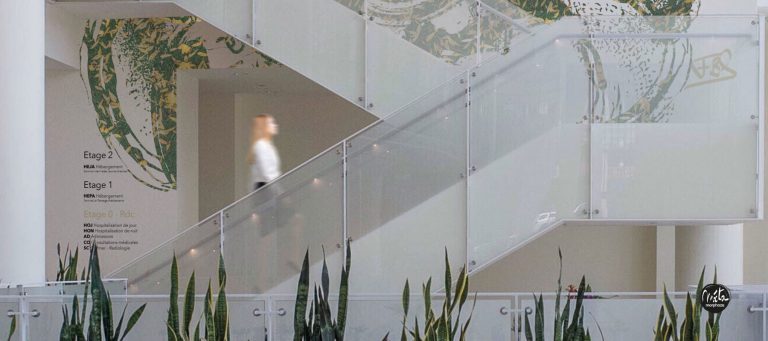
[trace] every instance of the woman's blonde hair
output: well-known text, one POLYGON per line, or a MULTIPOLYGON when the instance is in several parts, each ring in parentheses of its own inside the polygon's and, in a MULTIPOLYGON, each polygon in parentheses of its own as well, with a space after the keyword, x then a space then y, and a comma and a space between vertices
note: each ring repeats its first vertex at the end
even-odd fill
POLYGON ((268 114, 259 114, 252 119, 251 144, 253 144, 260 139, 266 137, 271 137, 267 131, 269 124, 269 119, 274 119, 272 115, 268 114))
POLYGON ((249 152, 247 158, 248 162, 251 163, 254 161, 253 157, 253 153, 251 150, 256 142, 260 139, 267 137, 267 138, 271 138, 271 135, 267 131, 269 124, 269 119, 274 119, 272 115, 268 114, 259 114, 252 119, 251 132, 251 142, 249 152))

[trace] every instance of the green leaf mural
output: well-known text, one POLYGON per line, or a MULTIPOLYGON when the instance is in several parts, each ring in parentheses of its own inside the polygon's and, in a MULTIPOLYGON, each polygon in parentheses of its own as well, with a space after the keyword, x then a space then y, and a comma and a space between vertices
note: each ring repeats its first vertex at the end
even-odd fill
POLYGON ((220 49, 219 45, 226 46, 226 57, 237 57, 228 67, 248 66, 252 67, 281 65, 272 59, 230 36, 222 34, 208 42, 193 28, 203 23, 199 18, 192 16, 185 17, 108 19, 87 21, 81 47, 81 74, 96 115, 98 128, 108 148, 114 152, 134 178, 148 187, 162 191, 175 190, 177 185, 177 122, 176 75, 179 70, 210 69, 208 43, 212 49, 220 49), (137 103, 138 110, 147 117, 143 120, 133 117, 128 103, 137 103))
POLYGON ((190 38, 188 34, 190 29, 199 19, 195 17, 171 18, 108 19, 88 21, 82 43, 87 68, 83 71, 91 100, 97 115, 98 128, 108 147, 115 152, 135 179, 154 189, 168 191, 176 188, 176 71, 182 69, 207 69, 209 65, 207 51, 200 37, 190 38), (115 65, 116 57, 128 66, 126 85, 132 89, 136 99, 144 99, 148 105, 151 120, 149 129, 154 145, 148 147, 137 135, 137 131, 130 123, 123 110, 118 93, 118 77, 115 65))
MULTIPOLYGON (((659 122, 668 120, 673 108, 672 99, 685 88, 691 71, 692 45, 685 39, 669 39, 649 40, 627 39, 618 44, 585 39, 574 41, 573 47, 579 55, 586 73, 594 72, 596 90, 592 101, 602 122, 659 122), (615 69, 628 73, 617 76, 623 81, 616 82, 603 61, 609 55, 625 61, 615 69), (617 84, 631 82, 622 87, 617 84)), ((363 3, 358 0, 336 0, 341 4, 365 15, 376 24, 389 29, 414 45, 449 64, 460 65, 473 62, 478 49, 481 53, 497 51, 503 54, 514 48, 513 40, 524 32, 491 14, 479 14, 476 2, 461 0, 373 0, 363 3)), ((507 16, 531 27, 551 24, 567 16, 583 16, 585 32, 684 32, 698 11, 700 5, 699 0, 611 0, 596 2, 557 0, 483 0, 507 16), (655 17, 651 20, 601 20, 600 16, 655 17)))

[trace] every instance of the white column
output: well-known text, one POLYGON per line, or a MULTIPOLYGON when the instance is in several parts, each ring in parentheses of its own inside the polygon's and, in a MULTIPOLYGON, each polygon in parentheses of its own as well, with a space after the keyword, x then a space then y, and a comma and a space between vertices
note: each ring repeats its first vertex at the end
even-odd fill
POLYGON ((703 266, 707 269, 704 280, 705 284, 712 282, 715 266, 717 266, 718 282, 728 285, 743 285, 744 253, 743 223, 733 225, 677 226, 676 243, 676 282, 678 290, 685 290, 690 285, 696 285, 703 266))
POLYGON ((0 26, 0 279, 4 282, 21 283, 40 282, 45 279, 45 102, 44 92, 45 70, 44 52, 45 44, 45 2, 41 0, 1 0, 0 11, 3 15, 0 26))
POLYGON ((676 227, 673 225, 657 225, 656 252, 656 290, 660 292, 666 287, 669 291, 674 291, 676 287, 675 282, 676 272, 675 268, 676 262, 676 253, 675 249, 676 245, 676 235, 675 231, 676 227))

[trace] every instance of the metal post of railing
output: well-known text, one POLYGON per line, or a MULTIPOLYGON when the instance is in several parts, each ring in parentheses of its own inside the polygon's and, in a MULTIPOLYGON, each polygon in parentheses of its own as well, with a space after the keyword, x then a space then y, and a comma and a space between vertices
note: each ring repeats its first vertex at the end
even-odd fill
POLYGON ((348 225, 348 154, 348 149, 350 145, 346 138, 342 142, 341 152, 342 162, 342 236, 342 240, 341 242, 343 255, 347 253, 347 241, 349 240, 348 225))
POLYGON ((218 219, 219 230, 220 238, 220 249, 221 257, 225 256, 224 255, 224 244, 225 234, 224 236, 225 213, 223 209, 222 211, 220 211, 217 219, 218 219))
POLYGON ((481 26, 482 18, 482 5, 480 1, 476 1, 476 13, 477 17, 476 24, 476 37, 475 41, 476 47, 476 66, 480 65, 482 62, 481 44, 482 38, 482 24, 481 26))
POLYGON ((28 303, 26 300, 26 293, 24 288, 19 284, 19 310, 20 312, 17 316, 17 326, 22 326, 19 328, 20 338, 22 341, 26 341, 30 340, 28 333, 29 333, 29 327, 28 325, 29 321, 26 317, 26 313, 28 312, 28 303))
POLYGON ((256 2, 259 0, 253 0, 251 1, 252 7, 251 6, 252 13, 251 11, 252 16, 251 21, 251 41, 250 39, 251 46, 257 46, 256 41, 257 41, 256 36, 256 24, 257 12, 256 8, 257 8, 256 2))
MULTIPOLYGON (((466 106, 466 113, 465 152, 466 154, 464 171, 459 175, 465 181, 465 263, 470 272, 472 271, 474 260, 471 259, 471 250, 470 239, 471 233, 470 226, 471 218, 470 220, 471 204, 470 185, 471 165, 472 161, 471 156, 471 115, 472 111, 471 106, 471 95, 473 78, 477 76, 478 66, 475 69, 466 73, 464 77, 466 80, 466 96, 465 100, 466 106), (469 72, 471 72, 472 77, 469 77, 469 72)), ((479 49, 477 53, 479 54, 479 49)))
POLYGON ((757 162, 757 179, 756 183, 757 189, 757 194, 755 212, 755 217, 761 220, 764 216, 764 164, 765 160, 764 156, 765 122, 765 49, 766 43, 765 39, 766 21, 766 17, 760 16, 758 20, 759 51, 758 52, 758 107, 757 117, 758 121, 757 162))
POLYGON ((29 304, 23 286, 19 286, 18 311, 10 310, 6 313, 8 318, 16 318, 16 324, 19 337, 19 340, 24 341, 31 341, 29 334, 30 329, 29 326, 30 321, 29 316, 36 318, 40 316, 40 312, 36 310, 30 310, 29 304))
POLYGON ((595 121, 595 115, 594 100, 595 90, 594 86, 596 82, 595 77, 595 63, 591 62, 589 65, 588 74, 588 111, 587 126, 589 149, 587 156, 589 164, 588 170, 589 182, 589 196, 588 198, 589 202, 586 209, 588 210, 587 215, 588 219, 593 219, 593 213, 597 213, 598 211, 593 210, 592 206, 593 200, 593 188, 592 149, 591 147, 593 143, 592 125, 595 121))
POLYGON ((372 106, 369 107, 370 98, 368 82, 369 78, 369 66, 370 62, 369 55, 369 45, 370 41, 369 32, 369 21, 372 22, 373 17, 368 15, 368 0, 364 0, 359 13, 363 20, 363 92, 362 96, 358 99, 361 107, 365 109, 372 109, 372 106))
MULTIPOLYGON (((515 314, 515 326, 516 324, 515 331, 515 340, 518 341, 520 340, 520 334, 519 330, 521 322, 522 322, 520 318, 520 314, 515 314)), ((515 303, 514 307, 518 310, 520 309, 520 300, 518 295, 515 295, 514 299, 515 303)))
MULTIPOLYGON (((274 331, 274 326, 273 315, 266 315, 265 318, 265 324, 267 327, 267 337, 268 341, 271 341, 275 340, 274 331)), ((271 296, 267 298, 265 307, 268 311, 272 311, 273 309, 273 299, 271 296)))

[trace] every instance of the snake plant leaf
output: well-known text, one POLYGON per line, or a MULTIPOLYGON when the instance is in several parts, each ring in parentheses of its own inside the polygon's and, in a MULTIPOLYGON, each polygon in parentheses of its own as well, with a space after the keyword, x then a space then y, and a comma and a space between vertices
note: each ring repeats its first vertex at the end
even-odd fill
POLYGON ((321 341, 334 341, 335 337, 335 332, 332 321, 331 322, 332 318, 329 305, 328 304, 328 298, 325 294, 321 292, 321 296, 319 301, 322 308, 320 328, 321 334, 321 341))
MULTIPOLYGON (((474 312, 477 300, 477 293, 476 293, 473 301, 473 305, 470 311, 470 313, 467 319, 463 325, 461 329, 460 338, 460 340, 465 340, 469 326, 473 317, 474 312)), ((453 338, 455 336, 452 336, 452 340, 453 338)))
POLYGON ((402 298, 402 304, 404 311, 405 316, 407 316, 409 312, 410 292, 409 285, 409 281, 407 278, 405 284, 403 291, 402 298))
POLYGON ((322 248, 323 258, 323 264, 321 276, 321 286, 323 297, 327 298, 329 295, 329 274, 326 260, 326 256, 324 247, 322 248))
POLYGON ((447 247, 446 247, 444 251, 445 251, 444 257, 445 267, 445 288, 446 298, 447 302, 452 302, 451 293, 451 287, 452 283, 450 263, 449 263, 447 247))
POLYGON ((408 313, 409 313, 410 292, 409 285, 409 281, 407 278, 405 284, 403 291, 402 298, 402 304, 404 311, 403 321, 402 324, 403 324, 401 332, 401 341, 407 341, 406 326, 408 313))
POLYGON ((555 300, 555 307, 554 330, 554 341, 562 341, 562 324, 560 310, 562 287, 562 251, 560 247, 558 247, 559 265, 559 274, 557 284, 557 292, 555 300))
MULTIPOLYGON (((62 306, 63 320, 62 325, 60 331, 59 341, 73 341, 73 334, 70 326, 68 323, 68 318, 66 308, 62 306)), ((15 319, 13 319, 12 324, 12 330, 16 329, 15 328, 15 319)), ((8 337, 7 341, 11 341, 13 334, 12 332, 8 337)))
POLYGON ((74 256, 72 256, 69 260, 69 264, 67 269, 67 273, 64 279, 62 280, 69 281, 77 281, 77 270, 79 258, 79 248, 75 248, 74 256))
POLYGON ((103 283, 101 281, 101 277, 98 253, 98 246, 94 244, 91 249, 91 254, 89 264, 90 270, 91 284, 92 308, 90 314, 88 337, 88 341, 101 341, 102 337, 101 332, 101 325, 103 313, 104 301, 103 283))
POLYGON ((701 328, 701 324, 702 304, 701 298, 703 290, 703 285, 704 277, 706 266, 702 270, 699 279, 692 308, 692 323, 693 337, 698 340, 701 328))
POLYGON ((119 341, 123 341, 123 340, 133 328, 137 323, 141 317, 142 316, 147 304, 145 303, 136 310, 133 312, 128 321, 125 331, 119 341))
POLYGON ((227 276, 223 257, 220 253, 219 260, 219 267, 218 271, 219 277, 219 288, 214 313, 214 321, 216 336, 215 341, 228 341, 229 333, 229 313, 226 292, 226 282, 227 276))
POLYGON ((582 311, 583 300, 586 287, 585 280, 586 282, 585 276, 582 276, 577 293, 576 304, 574 309, 574 313, 572 321, 568 331, 571 337, 574 337, 576 333, 577 327, 578 322, 582 311))
POLYGON ((206 340, 210 340, 212 341, 216 340, 216 327, 214 322, 213 309, 212 290, 211 286, 211 282, 209 279, 207 291, 204 300, 204 310, 205 328, 206 340))
MULTIPOLYGON (((127 310, 128 305, 126 304, 122 312, 118 323, 113 333, 112 334, 111 340, 117 340, 120 338, 120 334, 124 320, 125 314, 127 310)), ((107 330, 107 334, 111 331, 107 330)), ((111 306, 110 309, 111 311, 111 306)))
POLYGON ((172 333, 168 333, 168 340, 172 341, 176 340, 176 336, 182 336, 179 329, 178 294, 178 276, 179 278, 177 259, 175 252, 174 251, 171 267, 171 282, 170 286, 169 303, 167 322, 168 328, 172 333))
POLYGON ((340 283, 339 298, 337 309, 337 324, 335 332, 337 341, 343 341, 346 324, 347 312, 347 307, 349 292, 349 276, 351 265, 351 252, 350 241, 346 240, 346 247, 345 264, 342 270, 340 283))
MULTIPOLYGON (((719 328, 715 328, 715 316, 716 314, 712 312, 708 312, 707 325, 706 332, 708 333, 707 340, 711 341, 717 339, 715 331, 718 331, 719 328), (714 333, 712 336, 709 335, 710 331, 714 333), (712 326, 712 328, 709 327, 712 326)), ((714 274, 713 283, 717 285, 717 269, 715 266, 714 274)), ((701 293, 697 293, 698 300, 702 299, 701 298, 701 293)), ((717 318, 719 321, 719 313, 717 318)))
POLYGON ((196 341, 200 341, 200 320, 198 320, 197 325, 196 324, 193 340, 196 341))
POLYGON ((189 280, 187 286, 184 299, 184 308, 183 324, 184 328, 182 331, 183 338, 186 340, 189 339, 190 334, 190 330, 191 320, 194 313, 195 305, 195 289, 196 285, 195 281, 195 272, 193 271, 189 280))
MULTIPOLYGON (((79 321, 84 324, 88 302, 88 295, 91 285, 90 280, 91 272, 90 274, 91 269, 90 260, 89 262, 85 277, 85 285, 83 293, 83 307, 80 312, 80 316, 79 321)), ((73 309, 73 314, 77 313, 73 309)))
POLYGON ((579 315, 576 331, 573 338, 574 341, 582 341, 582 337, 585 336, 584 331, 583 321, 584 315, 584 309, 583 306, 581 312, 579 315))
POLYGON ((102 302, 102 326, 105 338, 106 341, 112 341, 116 339, 114 333, 113 322, 113 318, 112 303, 110 295, 104 291, 104 299, 102 302))
POLYGON ((320 322, 323 316, 322 312, 322 308, 320 304, 319 292, 320 292, 319 286, 315 283, 314 289, 314 293, 312 307, 314 311, 315 317, 312 330, 313 337, 318 337, 321 332, 321 327, 320 322))
POLYGON ((690 293, 686 295, 685 314, 685 318, 681 327, 681 331, 680 335, 681 339, 686 340, 697 340, 696 336, 694 332, 695 322, 695 316, 692 299, 690 293))
MULTIPOLYGON (((11 320, 7 341, 11 341, 16 329, 16 327, 17 321, 16 316, 13 316, 11 320)), ((65 314, 64 321, 68 320, 67 319, 66 316, 65 314)))
POLYGON ((438 340, 449 340, 450 336, 450 330, 448 326, 448 322, 447 311, 444 305, 440 318, 435 323, 436 327, 435 334, 438 340))
POLYGON ((665 323, 664 308, 662 307, 661 306, 657 320, 656 326, 654 330, 655 338, 654 336, 654 341, 662 341, 663 336, 663 330, 665 323))
POLYGON ((569 340, 571 336, 568 332, 568 324, 570 316, 570 309, 571 301, 570 297, 566 299, 566 303, 562 313, 561 318, 560 324, 558 329, 562 329, 561 339, 555 341, 569 340))
POLYGON ((214 314, 214 322, 216 330, 216 337, 215 341, 227 341, 227 335, 229 319, 228 314, 228 305, 226 295, 225 286, 221 286, 219 290, 216 304, 214 314))
POLYGON ((219 259, 218 276, 219 286, 223 288, 226 284, 226 276, 227 278, 223 254, 219 252, 219 259))
POLYGON ((536 308, 534 321, 535 335, 535 341, 545 341, 543 332, 544 328, 544 319, 543 314, 544 316, 543 299, 543 294, 541 294, 536 302, 536 308))
POLYGON ((678 341, 677 326, 677 315, 673 304, 669 296, 665 284, 664 287, 664 306, 666 310, 669 317, 669 321, 671 330, 670 329, 671 336, 674 341, 678 341))
POLYGON ((458 277, 458 281, 457 288, 455 295, 459 297, 459 307, 463 306, 468 298, 469 286, 469 282, 468 275, 466 271, 466 268, 462 268, 458 277))
POLYGON ((431 284, 432 278, 430 277, 426 284, 422 284, 422 294, 424 298, 425 316, 425 323, 428 323, 431 319, 432 308, 431 301, 431 284))
POLYGON ((298 283, 294 314, 294 341, 300 341, 309 331, 305 324, 309 284, 309 250, 307 250, 304 259, 298 283))
POLYGON ((179 341, 180 339, 183 341, 180 336, 179 337, 176 333, 168 323, 166 321, 166 330, 167 336, 169 341, 179 341))
MULTIPOLYGON (((530 322, 529 318, 527 313, 525 313, 525 335, 526 341, 534 341, 533 338, 530 322)), ((535 300, 535 295, 534 298, 535 300)))

